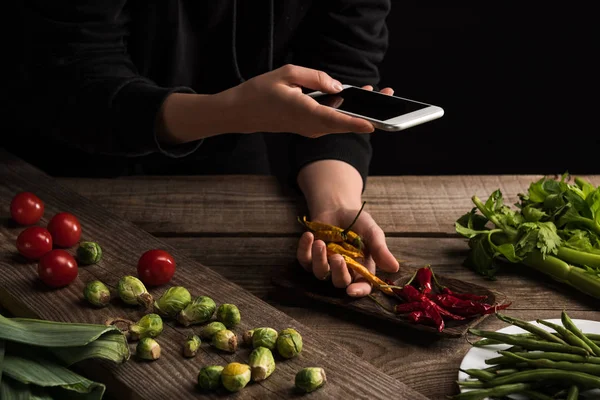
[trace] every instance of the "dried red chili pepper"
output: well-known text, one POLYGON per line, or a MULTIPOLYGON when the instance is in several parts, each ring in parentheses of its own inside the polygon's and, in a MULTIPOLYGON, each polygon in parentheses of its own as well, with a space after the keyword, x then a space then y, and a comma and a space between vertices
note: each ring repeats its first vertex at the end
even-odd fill
POLYGON ((451 313, 426 297, 422 297, 421 299, 407 303, 396 305, 394 309, 396 313, 400 313, 402 314, 407 313, 418 310, 427 310, 428 308, 432 308, 438 312, 442 317, 447 317, 453 320, 464 320, 465 317, 451 313))
POLYGON ((448 288, 439 284, 435 275, 429 265, 417 270, 404 286, 397 286, 389 279, 384 280, 390 287, 392 293, 406 302, 395 306, 394 311, 399 314, 403 314, 408 320, 417 323, 434 325, 441 332, 444 328, 445 320, 461 320, 502 310, 510 306, 510 304, 494 305, 482 303, 488 297, 470 293, 455 293, 448 288), (433 293, 432 279, 440 293, 433 293))
POLYGON ((417 323, 426 323, 434 325, 437 328, 438 332, 442 332, 445 326, 445 324, 442 317, 437 310, 427 303, 418 303, 424 308, 412 312, 407 315, 407 320, 417 323))
POLYGON ((404 314, 409 313, 414 311, 423 310, 423 304, 422 302, 414 301, 416 302, 404 303, 396 305, 395 304, 394 311, 397 313, 404 314))
POLYGON ((483 303, 475 303, 472 307, 460 308, 452 311, 456 313, 456 314, 463 315, 467 317, 489 314, 494 313, 500 310, 503 310, 510 306, 511 303, 504 304, 500 305, 494 305, 483 303))
MULTIPOLYGON (((405 317, 410 321, 415 323, 419 323, 422 322, 426 318, 425 313, 425 312, 421 310, 417 310, 412 312, 411 312, 405 317)), ((430 320, 427 322, 433 322, 432 318, 427 318, 430 320)))
POLYGON ((485 303, 476 302, 472 300, 464 300, 448 294, 439 294, 437 295, 428 296, 430 299, 447 310, 455 314, 468 317, 493 313, 498 310, 506 309, 511 303, 500 305, 493 305, 485 303))
POLYGON ((425 294, 432 292, 431 278, 432 280, 432 270, 428 265, 417 270, 416 277, 418 283, 420 288, 421 292, 425 294))
POLYGON ((396 289, 395 293, 397 294, 407 301, 412 302, 417 301, 421 301, 423 298, 423 294, 419 292, 416 288, 410 285, 407 285, 402 287, 402 289, 396 289))
POLYGON ((482 295, 478 295, 470 293, 458 293, 451 291, 448 287, 444 287, 440 290, 442 294, 448 294, 460 299, 467 300, 481 301, 486 300, 488 296, 482 295))

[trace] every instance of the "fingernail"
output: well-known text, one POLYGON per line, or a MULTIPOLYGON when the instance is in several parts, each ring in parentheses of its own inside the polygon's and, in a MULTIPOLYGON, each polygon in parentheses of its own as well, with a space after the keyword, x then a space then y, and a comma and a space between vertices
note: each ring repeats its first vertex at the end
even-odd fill
POLYGON ((348 295, 355 297, 360 295, 362 292, 359 290, 352 290, 348 292, 348 295))
POLYGON ((342 84, 340 82, 336 81, 335 80, 332 86, 334 89, 334 90, 338 91, 342 91, 343 89, 342 84))

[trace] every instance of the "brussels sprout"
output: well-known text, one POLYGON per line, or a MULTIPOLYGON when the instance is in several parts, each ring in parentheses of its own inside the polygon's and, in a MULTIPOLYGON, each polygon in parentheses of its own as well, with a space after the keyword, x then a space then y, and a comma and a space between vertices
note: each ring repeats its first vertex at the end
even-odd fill
POLYGON ((186 357, 190 358, 195 356, 200 347, 201 343, 201 339, 196 335, 193 334, 188 336, 184 344, 183 349, 183 355, 186 357))
POLYGON ((233 331, 227 330, 222 330, 217 332, 213 335, 211 343, 215 348, 232 353, 236 351, 237 347, 237 337, 233 331))
POLYGON ((317 367, 307 367, 298 372, 295 377, 295 387, 304 392, 311 392, 323 386, 326 382, 326 377, 325 372, 323 368, 317 367))
POLYGON ((224 368, 225 367, 219 366, 208 366, 202 368, 199 373, 197 378, 199 387, 203 388, 201 389, 212 390, 217 389, 221 384, 221 374, 224 368))
POLYGON ((221 373, 221 380, 224 387, 231 392, 236 392, 244 388, 249 382, 251 378, 251 371, 248 365, 235 362, 229 364, 225 367, 221 373))
POLYGON ((117 288, 119 296, 126 304, 133 305, 143 305, 148 310, 152 308, 153 298, 148 292, 143 283, 137 278, 133 276, 124 276, 119 280, 117 288))
POLYGON ((180 323, 185 326, 190 326, 188 325, 203 323, 211 319, 216 309, 216 304, 210 297, 204 296, 198 296, 190 303, 178 314, 177 318, 180 323))
POLYGON ((99 280, 95 280, 87 284, 84 289, 84 298, 89 302, 94 305, 99 307, 103 307, 109 304, 111 296, 110 291, 106 285, 99 280))
POLYGON ((267 327, 253 329, 254 331, 252 337, 252 344, 254 348, 261 347, 265 347, 271 350, 275 349, 276 342, 278 337, 278 333, 275 329, 267 327))
POLYGON ((242 334, 242 343, 247 346, 252 346, 254 330, 248 330, 242 334))
POLYGON ((129 328, 129 332, 132 340, 138 340, 145 337, 149 337, 153 338, 157 336, 162 332, 163 328, 163 322, 161 317, 157 314, 151 313, 143 316, 138 322, 134 324, 129 328))
POLYGON ((189 291, 184 286, 173 286, 163 293, 161 297, 156 301, 154 303, 155 310, 161 315, 165 317, 176 318, 179 313, 189 304, 191 303, 191 296, 189 291))
POLYGON ((217 320, 221 322, 228 328, 232 328, 240 322, 241 318, 240 312, 237 306, 230 304, 222 304, 217 311, 217 320))
POLYGON ((152 338, 146 337, 141 339, 138 343, 136 347, 136 354, 139 358, 147 360, 155 360, 159 358, 161 353, 161 349, 159 344, 152 338))
POLYGON ((81 242, 76 252, 76 256, 80 264, 85 265, 95 264, 95 263, 99 262, 102 256, 102 250, 98 243, 92 242, 81 242))
POLYGON ((227 329, 225 325, 223 323, 216 321, 215 321, 208 324, 201 329, 199 335, 202 339, 212 339, 213 336, 216 332, 227 329))
POLYGON ((251 369, 251 374, 252 380, 258 382, 266 379, 272 374, 276 367, 274 358, 272 352, 268 348, 264 347, 258 347, 251 352, 249 358, 249 365, 251 369))
POLYGON ((283 357, 288 359, 297 356, 302 350, 303 344, 301 335, 294 329, 288 328, 280 332, 276 342, 278 353, 283 357))

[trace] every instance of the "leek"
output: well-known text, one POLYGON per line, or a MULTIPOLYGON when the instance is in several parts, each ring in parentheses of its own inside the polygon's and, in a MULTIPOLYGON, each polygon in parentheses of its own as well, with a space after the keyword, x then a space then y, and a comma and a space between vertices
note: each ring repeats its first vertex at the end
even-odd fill
MULTIPOLYGON (((2 383, 2 368, 5 352, 5 342, 2 340, 0 340, 0 386, 2 383)), ((5 397, 0 397, 0 399, 4 398, 5 397)))
POLYGON ((118 364, 123 363, 130 358, 130 352, 126 337, 117 327, 94 324, 71 323, 21 318, 6 318, 0 314, 0 399, 42 399, 63 398, 87 400, 101 400, 106 389, 104 385, 90 380, 70 370, 69 367, 80 361, 88 359, 104 359, 118 364))
POLYGON ((3 365, 4 375, 24 384, 38 386, 44 388, 54 388, 61 389, 66 392, 58 398, 63 398, 68 396, 72 398, 90 400, 100 400, 105 392, 105 388, 104 384, 91 381, 48 359, 37 355, 30 355, 27 358, 15 355, 6 354, 3 365))
POLYGON ((20 343, 46 347, 71 347, 84 346, 94 341, 107 332, 112 332, 119 331, 117 327, 94 324, 68 323, 35 319, 21 318, 6 318, 0 314, 0 339, 20 343))
POLYGON ((53 400, 53 398, 48 394, 44 388, 24 384, 10 378, 5 378, 0 385, 0 399, 23 400, 53 400))

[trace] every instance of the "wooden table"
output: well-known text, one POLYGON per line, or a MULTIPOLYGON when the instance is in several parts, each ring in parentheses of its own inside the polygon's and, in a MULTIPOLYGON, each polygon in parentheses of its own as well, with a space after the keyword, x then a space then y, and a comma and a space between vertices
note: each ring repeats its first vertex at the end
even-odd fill
MULTIPOLYGON (((137 177, 113 179, 87 179, 59 178, 55 182, 83 196, 65 200, 60 187, 42 180, 39 172, 5 156, 3 166, 11 170, 0 173, 10 183, 0 182, 0 196, 5 205, 9 192, 1 187, 13 189, 39 185, 46 194, 54 196, 83 212, 97 205, 103 218, 110 218, 110 224, 130 231, 127 220, 153 236, 143 237, 148 244, 163 243, 173 248, 178 257, 193 260, 215 272, 214 280, 221 276, 257 297, 255 304, 285 313, 275 317, 310 330, 309 336, 332 356, 339 353, 328 347, 332 341, 357 365, 345 365, 346 371, 352 377, 345 383, 354 385, 345 394, 360 398, 366 395, 355 387, 373 390, 364 375, 377 379, 376 385, 391 385, 394 398, 418 399, 420 394, 430 399, 442 399, 457 392, 456 382, 459 364, 471 345, 463 338, 442 338, 420 334, 326 305, 302 300, 291 303, 280 298, 271 278, 278 270, 295 262, 295 251, 301 228, 295 218, 305 212, 303 200, 294 191, 281 186, 273 177, 255 176, 137 177), (111 214, 119 217, 112 222, 111 214)), ((470 200, 473 193, 484 198, 497 188, 511 205, 537 176, 416 176, 370 177, 365 193, 366 207, 386 233, 391 252, 412 268, 431 263, 439 274, 479 284, 503 293, 512 301, 509 315, 528 320, 539 318, 557 318, 564 308, 572 318, 600 320, 599 302, 525 267, 516 265, 503 270, 496 281, 488 281, 461 265, 468 249, 466 242, 454 232, 454 221, 472 207, 470 200)), ((16 313, 31 311, 31 301, 13 297, 11 304, 1 303, 8 296, 0 296, 0 304, 16 313)), ((478 326, 483 329, 496 330, 507 325, 492 317, 478 326)), ((389 392, 383 390, 369 393, 368 398, 384 398, 389 392)), ((119 255, 110 260, 134 263, 134 257, 119 255)), ((185 283, 202 285, 201 279, 185 276, 185 283)), ((52 318, 68 318, 43 309, 43 315, 52 318)), ((600 184, 600 176, 587 176, 596 185, 600 184)), ((90 224, 106 223, 97 217, 90 224)), ((282 391, 272 394, 275 398, 282 395, 282 391)))

